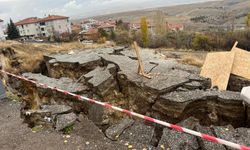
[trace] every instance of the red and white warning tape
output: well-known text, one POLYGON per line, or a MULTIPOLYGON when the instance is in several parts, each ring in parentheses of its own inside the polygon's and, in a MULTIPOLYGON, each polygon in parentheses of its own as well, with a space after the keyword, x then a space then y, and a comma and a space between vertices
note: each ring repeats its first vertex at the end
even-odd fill
POLYGON ((36 82, 32 80, 27 79, 27 78, 10 73, 3 70, 1 70, 1 72, 19 79, 23 80, 39 85, 44 88, 48 88, 63 93, 67 95, 70 95, 74 97, 79 100, 84 100, 88 102, 93 104, 97 104, 107 108, 112 109, 117 111, 122 112, 128 115, 135 116, 142 119, 168 127, 176 130, 182 132, 190 134, 195 136, 200 137, 203 139, 228 146, 232 148, 243 150, 250 150, 250 147, 245 146, 241 145, 231 142, 205 134, 195 131, 172 124, 156 119, 143 115, 124 109, 105 103, 88 98, 80 95, 74 94, 64 90, 59 89, 55 87, 52 87, 46 84, 36 82))

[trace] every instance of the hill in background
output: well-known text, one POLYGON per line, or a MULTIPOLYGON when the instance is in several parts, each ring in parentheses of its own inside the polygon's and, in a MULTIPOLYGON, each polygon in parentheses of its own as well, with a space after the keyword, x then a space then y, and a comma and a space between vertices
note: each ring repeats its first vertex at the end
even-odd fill
POLYGON ((94 19, 101 20, 105 20, 109 19, 116 20, 121 19, 125 21, 134 22, 138 22, 142 16, 146 16, 149 20, 153 20, 154 17, 156 17, 156 12, 160 10, 165 15, 166 19, 169 23, 183 23, 187 29, 192 30, 204 30, 216 28, 220 27, 225 29, 226 28, 232 28, 239 29, 245 26, 245 17, 248 12, 250 12, 250 0, 226 0, 222 1, 216 1, 200 3, 172 6, 168 7, 164 7, 149 9, 134 11, 124 12, 106 15, 93 17, 94 19))

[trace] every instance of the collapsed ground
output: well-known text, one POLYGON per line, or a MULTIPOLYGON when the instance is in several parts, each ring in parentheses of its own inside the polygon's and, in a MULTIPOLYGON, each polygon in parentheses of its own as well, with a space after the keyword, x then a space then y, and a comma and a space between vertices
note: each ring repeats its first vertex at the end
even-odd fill
MULTIPOLYGON (((187 128, 193 129, 231 141, 245 145, 249 145, 250 131, 247 127, 250 127, 250 112, 249 105, 243 103, 238 92, 243 85, 250 85, 248 81, 232 75, 229 85, 229 91, 225 91, 221 92, 211 88, 211 80, 199 76, 200 69, 196 67, 178 63, 175 59, 166 58, 162 54, 149 50, 142 50, 142 56, 146 72, 151 74, 152 79, 145 78, 137 74, 137 59, 132 49, 121 47, 115 48, 104 48, 84 50, 79 50, 69 54, 54 54, 44 55, 44 65, 39 74, 31 73, 23 73, 22 75, 30 79, 88 97, 94 98, 124 108, 173 123, 178 123, 187 128)), ((182 149, 186 148, 195 149, 226 149, 226 147, 216 144, 204 141, 190 135, 186 135, 160 126, 147 123, 146 124, 141 121, 110 110, 104 109, 102 107, 86 103, 78 102, 76 99, 58 92, 42 88, 27 82, 18 80, 14 78, 9 78, 8 82, 9 86, 16 90, 21 96, 23 103, 21 114, 25 121, 31 127, 43 126, 49 128, 59 130, 63 130, 78 124, 77 120, 83 116, 97 128, 97 126, 110 141, 114 141, 122 144, 125 148, 148 149, 162 149, 166 148, 177 149, 182 149), (181 143, 180 138, 185 139, 181 143)))

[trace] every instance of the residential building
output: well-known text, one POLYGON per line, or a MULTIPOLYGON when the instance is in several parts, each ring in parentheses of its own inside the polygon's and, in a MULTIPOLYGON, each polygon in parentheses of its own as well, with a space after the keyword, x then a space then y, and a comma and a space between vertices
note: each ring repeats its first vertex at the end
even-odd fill
MULTIPOLYGON (((129 26, 130 30, 135 31, 137 31, 141 30, 141 23, 130 23, 129 26)), ((147 23, 148 27, 148 31, 151 32, 153 32, 154 24, 153 26, 151 22, 149 22, 147 23)))
POLYGON ((70 27, 72 28, 72 33, 77 33, 77 34, 81 32, 81 25, 79 24, 74 24, 70 27))
POLYGON ((102 29, 107 32, 115 31, 116 27, 116 25, 106 23, 102 23, 98 28, 98 30, 102 29))
POLYGON ((5 40, 6 37, 4 33, 4 26, 3 22, 4 24, 3 20, 0 19, 0 41, 5 40))
POLYGON ((166 22, 166 27, 168 30, 177 31, 183 31, 184 29, 184 25, 182 24, 175 24, 171 23, 173 24, 167 23, 166 22))
POLYGON ((130 30, 134 30, 135 31, 140 30, 141 26, 140 23, 131 23, 130 26, 130 30))
POLYGON ((94 28, 92 28, 87 31, 88 32, 82 33, 80 34, 82 39, 85 40, 90 40, 97 41, 98 39, 98 29, 94 28))
POLYGON ((40 37, 49 37, 55 35, 60 35, 63 33, 71 33, 71 24, 69 20, 69 17, 54 15, 49 15, 48 17, 42 18, 33 17, 25 19, 15 23, 19 31, 20 35, 20 36, 29 38, 40 37))
POLYGON ((96 24, 98 24, 98 21, 93 19, 86 19, 88 20, 83 20, 81 23, 82 31, 85 32, 86 32, 90 29, 96 27, 96 24))

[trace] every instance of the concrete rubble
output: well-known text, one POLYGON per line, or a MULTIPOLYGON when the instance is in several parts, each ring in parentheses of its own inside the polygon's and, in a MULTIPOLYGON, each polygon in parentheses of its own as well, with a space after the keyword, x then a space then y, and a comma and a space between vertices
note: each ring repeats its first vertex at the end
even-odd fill
MULTIPOLYGON (((177 131, 168 129, 169 128, 164 128, 163 133, 158 145, 157 149, 171 149, 175 150, 188 149, 196 150, 200 148, 199 147, 196 137, 191 135, 185 134, 182 133, 177 131)), ((193 130, 197 121, 193 118, 189 118, 189 119, 182 122, 178 125, 184 126, 189 129, 191 129, 193 130)))
MULTIPOLYGON (((238 132, 242 132, 240 127, 250 127, 250 106, 244 104, 240 96, 239 92, 219 91, 215 89, 211 89, 211 83, 210 79, 199 76, 200 69, 196 67, 187 65, 180 64, 176 61, 172 59, 166 59, 160 54, 156 54, 150 50, 142 50, 142 57, 146 73, 149 73, 152 79, 148 79, 137 74, 137 59, 134 51, 127 48, 117 48, 93 49, 80 51, 70 55, 66 54, 45 55, 44 58, 47 68, 48 76, 40 74, 28 73, 23 74, 26 78, 33 80, 74 93, 93 98, 143 114, 173 123, 178 123, 188 128, 197 130, 218 136, 223 137, 217 130, 215 126, 221 126, 221 128, 226 128, 225 126, 230 124, 234 127, 233 131, 238 132), (187 119, 193 117, 197 119, 187 119)), ((83 113, 96 125, 103 131, 110 140, 120 142, 123 144, 134 145, 134 148, 147 148, 164 149, 161 147, 175 149, 225 149, 224 146, 213 144, 182 133, 165 128, 159 133, 155 131, 155 127, 146 125, 144 123, 127 119, 123 120, 124 116, 118 113, 84 102, 80 102, 75 98, 53 90, 47 89, 37 86, 25 81, 21 81, 11 78, 9 82, 11 86, 23 95, 24 105, 21 111, 25 112, 31 110, 35 112, 45 111, 42 118, 50 116, 53 111, 47 113, 42 106, 47 105, 61 105, 68 106, 73 110, 58 115, 56 128, 60 130, 75 122, 79 116, 75 116, 75 114, 83 113), (181 143, 178 139, 184 139, 181 143)), ((249 144, 247 141, 239 140, 243 144, 249 144)), ((244 137, 248 136, 248 131, 244 137)), ((245 130, 249 130, 246 128, 241 128, 245 130)), ((234 139, 230 137, 228 140, 234 139)))
POLYGON ((74 125, 74 121, 75 122, 77 118, 75 114, 74 113, 70 113, 68 114, 64 114, 57 116, 56 121, 56 127, 55 125, 56 130, 60 131, 61 130, 65 129, 67 127, 74 125))
MULTIPOLYGON (((203 149, 206 150, 226 150, 226 147, 218 143, 213 143, 209 141, 201 139, 202 138, 197 138, 198 142, 203 149)), ((215 136, 217 136, 214 132, 212 127, 208 127, 202 126, 199 124, 198 123, 195 127, 195 130, 202 133, 207 134, 211 136, 217 137, 215 136)))
POLYGON ((134 120, 126 119, 123 120, 118 124, 111 126, 105 131, 106 136, 112 140, 114 140, 114 141, 118 139, 119 137, 124 131, 126 129, 134 124, 134 120))

